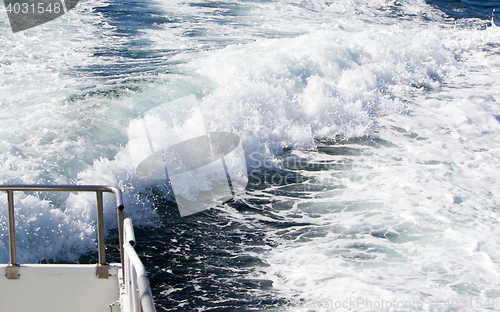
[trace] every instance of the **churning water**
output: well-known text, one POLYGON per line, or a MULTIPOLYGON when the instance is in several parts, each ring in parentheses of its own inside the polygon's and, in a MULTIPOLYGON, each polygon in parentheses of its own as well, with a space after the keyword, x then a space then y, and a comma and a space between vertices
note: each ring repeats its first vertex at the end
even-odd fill
MULTIPOLYGON (((351 0, 341 1, 292 0, 270 1, 88 0, 54 21, 13 35, 4 8, 0 12, 0 178, 2 184, 111 184, 124 190, 127 216, 132 218, 137 228, 138 250, 148 269, 158 310, 181 311, 251 311, 414 310, 436 311, 500 309, 500 82, 500 4, 496 1, 351 0), (187 127, 191 109, 178 99, 195 97, 207 131, 232 132, 241 137, 249 180, 245 191, 228 202, 188 217, 180 217, 169 181, 138 178, 134 165, 134 123, 155 107, 169 103, 172 113, 165 141, 195 136, 195 127, 187 127)), ((18 261, 66 262, 91 261, 95 258, 95 207, 93 195, 31 194, 16 194, 18 261)), ((0 199, 0 261, 8 262, 6 196, 0 199)), ((111 258, 117 257, 111 246, 116 240, 115 207, 111 196, 105 207, 111 258)))

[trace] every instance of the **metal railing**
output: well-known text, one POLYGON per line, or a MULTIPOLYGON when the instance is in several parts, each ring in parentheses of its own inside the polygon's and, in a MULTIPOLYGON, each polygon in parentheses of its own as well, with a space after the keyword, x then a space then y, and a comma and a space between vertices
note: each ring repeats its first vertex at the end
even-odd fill
POLYGON ((94 185, 0 185, 0 191, 7 191, 8 203, 9 250, 9 257, 10 261, 6 271, 7 278, 11 279, 15 279, 19 278, 19 266, 16 259, 16 246, 15 231, 14 208, 14 192, 18 191, 23 192, 95 192, 97 201, 97 227, 98 249, 98 264, 96 268, 96 275, 100 278, 108 278, 109 274, 105 256, 104 232, 103 209, 103 192, 115 194, 117 207, 119 239, 123 277, 123 286, 125 290, 125 296, 121 304, 124 312, 134 312, 138 311, 147 312, 156 312, 148 278, 147 277, 145 268, 133 247, 135 244, 135 236, 131 219, 124 219, 124 209, 122 193, 118 188, 110 186, 94 185))
POLYGON ((124 312, 134 311, 155 312, 155 307, 149 283, 145 269, 133 246, 135 246, 135 236, 131 219, 128 218, 124 220, 124 235, 125 239, 124 246, 124 254, 123 271, 125 291, 125 299, 127 303, 123 305, 127 307, 131 310, 124 309, 124 312))
POLYGON ((7 191, 8 203, 8 216, 9 238, 9 265, 7 268, 7 278, 16 280, 19 276, 19 267, 17 263, 16 256, 15 222, 14 217, 14 192, 19 191, 24 192, 28 191, 35 192, 95 192, 97 201, 97 228, 98 250, 98 265, 96 271, 97 276, 101 278, 108 278, 108 269, 105 257, 104 228, 103 213, 103 193, 106 192, 115 194, 117 207, 119 239, 120 243, 121 259, 123 264, 123 231, 124 209, 122 193, 118 188, 110 186, 96 185, 0 185, 0 191, 7 191))

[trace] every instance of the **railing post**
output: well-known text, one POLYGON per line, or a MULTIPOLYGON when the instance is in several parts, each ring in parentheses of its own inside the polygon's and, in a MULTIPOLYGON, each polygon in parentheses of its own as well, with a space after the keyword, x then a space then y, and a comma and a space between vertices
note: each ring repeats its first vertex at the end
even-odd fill
POLYGON ((108 269, 105 258, 104 230, 103 211, 103 191, 96 191, 97 201, 97 221, 98 255, 98 265, 96 273, 99 278, 108 278, 109 274, 108 273, 108 269))
POLYGON ((109 186, 97 185, 6 185, 0 185, 0 191, 6 191, 8 195, 8 219, 9 235, 9 254, 10 264, 6 267, 7 278, 18 278, 19 274, 19 266, 16 260, 16 246, 15 233, 14 210, 14 191, 20 191, 24 192, 29 191, 57 192, 61 191, 66 192, 96 192, 97 200, 97 228, 98 250, 98 264, 96 270, 97 276, 101 278, 109 278, 109 272, 105 257, 104 229, 103 212, 103 192, 115 193, 118 211, 118 224, 120 240, 120 248, 123 262, 123 230, 124 208, 122 194, 118 188, 109 186))
POLYGON ((8 279, 17 279, 19 276, 19 268, 17 264, 16 247, 15 230, 14 207, 14 195, 12 190, 7 190, 8 202, 8 214, 9 236, 9 257, 10 261, 9 265, 6 269, 6 275, 8 279))
POLYGON ((8 201, 8 213, 9 235, 9 241, 10 261, 10 265, 15 265, 17 264, 16 255, 16 247, 15 230, 14 207, 14 200, 13 191, 7 191, 8 201))
POLYGON ((118 221, 119 242, 120 246, 120 251, 122 267, 123 267, 124 263, 124 236, 124 206, 123 204, 119 204, 117 209, 118 221))

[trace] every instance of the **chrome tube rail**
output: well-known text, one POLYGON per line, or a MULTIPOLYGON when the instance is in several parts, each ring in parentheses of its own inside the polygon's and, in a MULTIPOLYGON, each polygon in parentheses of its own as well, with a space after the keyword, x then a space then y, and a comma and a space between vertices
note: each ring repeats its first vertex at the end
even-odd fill
POLYGON ((0 185, 0 191, 7 191, 8 203, 9 247, 9 265, 7 268, 7 278, 16 280, 19 276, 19 265, 17 264, 16 255, 15 223, 14 216, 14 192, 18 191, 25 192, 95 192, 97 199, 97 225, 98 247, 98 265, 96 269, 96 273, 99 278, 108 278, 108 269, 105 257, 104 230, 103 211, 103 192, 115 194, 117 207, 119 239, 120 243, 121 259, 124 264, 123 229, 124 209, 122 193, 118 188, 110 186, 96 185, 0 185))
MULTIPOLYGON (((156 312, 149 282, 145 269, 133 246, 135 246, 135 235, 134 233, 131 219, 128 218, 124 220, 124 235, 125 239, 124 248, 123 277, 124 276, 125 298, 128 302, 122 306, 129 307, 130 311, 156 312)), ((128 309, 122 312, 129 312, 128 309)))

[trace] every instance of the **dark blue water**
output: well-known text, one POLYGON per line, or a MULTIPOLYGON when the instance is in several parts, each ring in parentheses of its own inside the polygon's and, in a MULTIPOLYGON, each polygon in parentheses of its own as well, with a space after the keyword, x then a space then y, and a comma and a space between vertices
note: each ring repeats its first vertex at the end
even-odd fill
POLYGON ((457 20, 462 19, 476 18, 487 21, 494 21, 497 26, 500 25, 500 1, 496 0, 486 0, 482 1, 472 0, 455 0, 451 1, 443 0, 425 0, 428 4, 436 7, 450 17, 457 20))
MULTIPOLYGON (((269 198, 250 197, 244 200, 231 202, 227 204, 249 219, 254 215, 268 217, 267 222, 255 221, 250 228, 245 222, 238 222, 215 209, 184 218, 179 217, 176 204, 163 195, 162 186, 158 186, 145 196, 155 204, 155 208, 160 216, 159 228, 136 228, 137 251, 147 268, 158 311, 260 311, 279 311, 287 306, 287 299, 274 292, 272 281, 255 278, 257 271, 268 266, 263 255, 270 248, 275 247, 276 242, 266 236, 267 232, 290 228, 314 232, 313 226, 277 216, 272 209, 289 209, 294 201, 278 203, 269 198)), ((165 26, 174 21, 175 17, 164 17, 164 12, 144 2, 131 0, 125 3, 119 3, 95 8, 117 29, 111 35, 123 38, 111 46, 98 46, 93 49, 95 58, 110 58, 118 61, 76 69, 84 76, 98 77, 110 82, 119 77, 132 78, 146 73, 153 76, 157 72, 168 72, 170 57, 180 52, 179 50, 151 49, 151 43, 139 36, 145 30, 165 26)), ((454 21, 465 21, 475 18, 484 21, 484 27, 491 26, 491 21, 500 26, 500 1, 459 1, 427 0, 428 4, 438 9, 454 21)), ((292 186, 285 191, 288 198, 305 196, 292 180, 287 182, 292 186)), ((211 7, 220 7, 221 13, 239 5, 234 3, 210 2, 211 7)), ((267 187, 250 183, 249 192, 267 187)), ((110 259, 117 258, 116 250, 110 250, 110 259)), ((185 32, 186 37, 193 36, 192 32, 185 32)))

